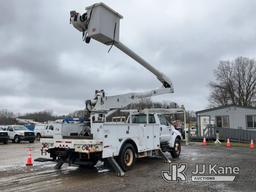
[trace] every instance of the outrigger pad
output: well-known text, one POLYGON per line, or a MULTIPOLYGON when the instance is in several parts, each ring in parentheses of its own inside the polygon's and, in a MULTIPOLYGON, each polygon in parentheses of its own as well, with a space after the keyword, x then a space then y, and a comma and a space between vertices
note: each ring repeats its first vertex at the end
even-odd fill
POLYGON ((61 168, 64 163, 63 161, 58 161, 54 168, 60 170, 58 169, 62 169, 61 168))
POLYGON ((159 153, 163 159, 164 159, 166 163, 171 163, 171 160, 166 156, 164 152, 163 152, 160 148, 159 153))
POLYGON ((110 158, 107 158, 108 163, 111 165, 117 174, 117 176, 123 176, 126 174, 124 172, 113 157, 108 157, 110 158))
POLYGON ((45 158, 38 158, 33 161, 41 162, 54 161, 53 159, 45 158))

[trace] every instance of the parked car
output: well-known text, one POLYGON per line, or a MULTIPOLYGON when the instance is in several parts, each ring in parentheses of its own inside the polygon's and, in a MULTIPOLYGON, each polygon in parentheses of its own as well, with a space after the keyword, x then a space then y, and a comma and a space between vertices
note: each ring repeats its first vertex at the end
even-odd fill
POLYGON ((0 142, 5 143, 3 144, 7 144, 9 139, 8 132, 1 128, 0 129, 0 142))
POLYGON ((10 125, 12 126, 8 126, 7 130, 9 135, 10 140, 11 140, 15 143, 20 143, 20 141, 30 141, 28 142, 33 143, 35 140, 35 136, 34 132, 25 127, 26 126, 20 125, 10 125))

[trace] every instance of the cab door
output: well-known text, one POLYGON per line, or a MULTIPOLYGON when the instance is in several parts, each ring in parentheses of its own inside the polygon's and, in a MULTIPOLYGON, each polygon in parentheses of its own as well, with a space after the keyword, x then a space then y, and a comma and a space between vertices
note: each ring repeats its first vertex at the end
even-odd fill
POLYGON ((144 135, 140 136, 138 134, 138 137, 140 141, 139 143, 142 143, 141 148, 143 151, 150 150, 152 147, 152 142, 153 128, 150 124, 150 127, 147 123, 147 115, 143 113, 139 114, 132 115, 132 125, 133 123, 135 127, 136 125, 136 129, 138 129, 142 130, 143 134, 144 135))
POLYGON ((54 126, 52 125, 48 125, 46 128, 46 136, 49 137, 53 136, 54 128, 54 126))
POLYGON ((158 115, 160 130, 160 137, 162 142, 164 142, 169 141, 171 133, 171 128, 168 121, 167 120, 163 114, 158 114, 157 117, 158 115))
POLYGON ((146 129, 145 130, 147 134, 147 144, 150 150, 156 149, 159 148, 160 144, 158 143, 160 143, 159 136, 160 132, 159 134, 159 127, 156 123, 156 119, 154 114, 148 114, 148 120, 146 125, 146 129))
POLYGON ((157 136, 155 135, 155 131, 154 131, 156 127, 155 124, 155 119, 153 114, 147 114, 149 115, 143 114, 143 118, 145 119, 144 122, 144 130, 143 128, 144 134, 144 141, 146 150, 151 150, 156 149, 155 144, 155 140, 157 136))
POLYGON ((8 134, 10 139, 14 139, 15 134, 14 131, 13 127, 9 127, 7 128, 8 134))
POLYGON ((147 151, 148 150, 152 150, 154 147, 154 124, 145 124, 144 129, 144 139, 147 151))

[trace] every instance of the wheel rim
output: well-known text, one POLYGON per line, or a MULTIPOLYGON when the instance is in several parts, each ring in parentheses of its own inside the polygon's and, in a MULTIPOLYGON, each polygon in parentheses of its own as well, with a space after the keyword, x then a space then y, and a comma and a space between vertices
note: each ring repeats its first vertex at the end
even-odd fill
POLYGON ((124 155, 124 161, 126 166, 128 167, 132 165, 134 157, 133 151, 131 149, 127 149, 124 155))
POLYGON ((15 141, 17 144, 18 140, 18 137, 15 137, 15 141))
POLYGON ((177 141, 175 144, 175 151, 178 155, 180 152, 180 145, 177 141))

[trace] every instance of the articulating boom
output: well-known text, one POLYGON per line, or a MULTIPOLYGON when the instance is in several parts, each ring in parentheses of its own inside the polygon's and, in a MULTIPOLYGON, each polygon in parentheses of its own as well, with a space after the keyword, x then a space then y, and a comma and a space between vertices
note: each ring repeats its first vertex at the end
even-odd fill
POLYGON ((148 97, 174 92, 172 83, 170 79, 134 52, 119 41, 119 20, 123 18, 121 15, 109 7, 102 3, 97 3, 85 9, 88 11, 81 15, 75 11, 70 11, 70 23, 78 30, 83 33, 83 36, 86 43, 89 43, 91 38, 92 38, 104 44, 114 46, 116 47, 136 61, 155 75, 160 82, 162 83, 163 87, 158 89, 153 90, 148 92, 138 93, 130 93, 121 95, 111 96, 106 96, 103 90, 95 92, 95 98, 91 100, 86 101, 86 106, 87 110, 92 111, 107 111, 113 109, 119 109, 124 107, 132 103, 138 102, 141 99, 148 97))

